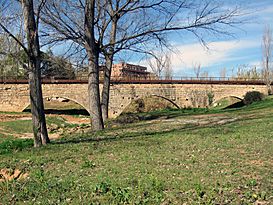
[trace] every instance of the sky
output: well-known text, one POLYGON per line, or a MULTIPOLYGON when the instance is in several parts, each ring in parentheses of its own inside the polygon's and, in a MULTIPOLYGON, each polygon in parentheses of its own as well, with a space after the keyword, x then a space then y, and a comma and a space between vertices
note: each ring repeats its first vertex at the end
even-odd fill
MULTIPOLYGON (((171 62, 174 76, 184 77, 194 76, 193 66, 200 64, 201 68, 201 72, 208 72, 209 76, 214 77, 220 77, 220 72, 224 67, 227 71, 227 76, 232 76, 232 71, 236 73, 237 68, 245 65, 249 67, 254 67, 261 68, 262 50, 261 43, 262 45, 262 38, 265 26, 268 25, 273 29, 273 0, 214 0, 216 3, 221 1, 225 3, 225 8, 231 8, 236 4, 240 5, 244 12, 249 14, 245 16, 248 20, 248 23, 241 24, 236 28, 230 31, 235 34, 234 37, 222 36, 215 38, 206 37, 207 48, 201 45, 195 37, 191 33, 191 35, 183 33, 182 35, 174 34, 169 35, 169 40, 173 47, 174 52, 170 52, 171 58, 171 62)), ((142 65, 148 67, 148 63, 142 58, 137 59, 130 59, 130 56, 128 62, 142 65)), ((63 50, 63 46, 60 46, 61 50, 63 50)), ((204 0, 194 0, 197 1, 206 1, 204 0)), ((137 56, 137 54, 133 54, 133 56, 137 56)))
MULTIPOLYGON (((181 37, 174 35, 170 39, 175 48, 175 52, 171 54, 172 67, 174 76, 194 76, 193 65, 201 64, 201 72, 205 71, 209 73, 209 76, 216 77, 220 77, 220 73, 223 68, 226 68, 228 77, 232 75, 232 69, 235 74, 238 67, 244 65, 250 67, 256 66, 259 70, 261 68, 262 50, 262 38, 265 26, 268 25, 273 29, 273 0, 236 0, 246 12, 249 13, 246 17, 248 22, 240 25, 232 31, 235 35, 235 37, 229 37, 223 36, 216 40, 214 39, 208 39, 207 49, 199 43, 192 35, 187 36, 186 40, 180 40, 181 37)), ((227 0, 228 4, 226 6, 231 5, 235 2, 227 0)), ((146 62, 142 61, 141 63, 147 66, 146 62)))

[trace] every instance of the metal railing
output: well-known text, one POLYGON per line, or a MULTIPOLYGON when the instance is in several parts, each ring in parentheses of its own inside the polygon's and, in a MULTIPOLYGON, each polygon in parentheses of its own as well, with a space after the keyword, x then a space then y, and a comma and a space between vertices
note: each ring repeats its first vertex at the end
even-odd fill
MULTIPOLYGON (((245 81, 261 81, 264 79, 260 78, 251 78, 233 77, 200 77, 182 76, 173 76, 169 78, 163 77, 159 77, 152 75, 146 75, 144 76, 111 76, 111 80, 148 80, 146 81, 153 80, 172 80, 176 81, 179 80, 183 81, 184 80, 203 81, 245 81)), ((79 80, 88 80, 88 76, 84 75, 82 76, 77 76, 76 79, 79 80)), ((103 79, 103 76, 100 76, 100 79, 103 79)))
MULTIPOLYGON (((254 84, 264 84, 264 80, 260 78, 249 78, 227 77, 201 77, 177 76, 173 76, 169 78, 160 77, 152 76, 146 75, 148 76, 111 76, 111 82, 114 83, 124 82, 131 83, 167 83, 191 83, 189 82, 198 83, 213 83, 211 82, 218 83, 236 83, 236 81, 238 85, 240 83, 247 84, 245 83, 254 84)), ((88 81, 88 76, 78 76, 72 79, 64 78, 42 78, 42 82, 45 83, 87 83, 88 81)), ((0 76, 0 83, 27 83, 28 81, 27 77, 9 76, 0 76)), ((103 79, 101 76, 100 80, 102 83, 103 79)))

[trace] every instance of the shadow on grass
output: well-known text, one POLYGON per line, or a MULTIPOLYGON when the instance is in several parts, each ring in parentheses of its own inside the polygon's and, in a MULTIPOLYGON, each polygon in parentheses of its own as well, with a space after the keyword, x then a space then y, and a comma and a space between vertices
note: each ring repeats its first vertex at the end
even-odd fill
MULTIPOLYGON (((87 110, 83 109, 59 109, 61 110, 55 109, 45 109, 45 114, 51 114, 66 115, 80 115, 89 116, 89 114, 87 110)), ((31 110, 30 109, 26 109, 22 112, 29 112, 30 114, 31 110)))
POLYGON ((245 106, 245 103, 242 101, 235 103, 224 108, 223 107, 224 110, 234 108, 241 108, 245 106))
MULTIPOLYGON (((62 139, 59 141, 55 141, 51 143, 53 144, 76 144, 80 143, 97 142, 108 142, 122 140, 129 140, 141 138, 151 138, 157 136, 167 135, 170 134, 175 133, 177 134, 182 132, 191 131, 204 128, 211 127, 219 126, 220 125, 212 124, 208 124, 200 126, 199 124, 185 124, 184 127, 181 127, 173 129, 161 131, 152 131, 132 132, 127 132, 114 136, 110 135, 108 136, 103 134, 108 134, 103 131, 101 132, 93 133, 93 136, 90 137, 90 134, 82 135, 82 137, 81 138, 69 139, 62 139)), ((233 123, 231 122, 227 122, 226 124, 233 123)))
POLYGON ((209 109, 205 108, 186 108, 184 109, 170 109, 160 110, 144 113, 124 113, 119 116, 114 120, 113 119, 113 123, 120 124, 125 124, 137 122, 142 121, 146 121, 158 119, 162 118, 167 119, 177 118, 178 117, 190 115, 205 114, 222 112, 218 110, 214 110, 210 111, 209 109))
MULTIPOLYGON (((203 109, 171 110, 159 111, 154 112, 137 114, 143 118, 139 118, 145 123, 133 124, 124 123, 125 126, 108 129, 104 131, 97 132, 93 132, 88 134, 80 135, 75 135, 74 134, 75 138, 66 139, 64 138, 52 141, 51 145, 64 144, 73 144, 93 142, 108 142, 120 140, 128 140, 140 138, 148 138, 158 136, 166 135, 174 133, 176 134, 178 133, 191 131, 209 127, 217 127, 222 126, 217 124, 207 124, 203 125, 195 124, 188 124, 172 129, 161 131, 148 131, 150 130, 139 132, 124 132, 120 134, 110 134, 106 132, 108 132, 121 130, 126 129, 149 126, 152 124, 148 123, 146 125, 145 121, 162 118, 167 119, 186 116, 187 115, 212 114, 219 113, 234 112, 238 111, 238 114, 243 113, 247 111, 253 111, 267 108, 271 108, 272 104, 272 99, 268 99, 261 102, 254 103, 249 106, 245 107, 228 109, 224 110, 215 110, 207 111, 203 109)), ((0 155, 14 152, 33 147, 33 139, 9 139, 0 143, 0 155)), ((234 123, 251 121, 262 118, 269 121, 273 118, 270 113, 260 116, 256 116, 254 115, 245 119, 234 122, 228 122, 223 125, 234 123)))
MULTIPOLYGON (((62 141, 55 141, 54 144, 61 144, 78 143, 91 142, 112 141, 123 140, 141 137, 151 137, 168 134, 174 133, 178 133, 187 131, 191 131, 210 127, 210 128, 222 126, 234 123, 246 122, 261 119, 261 117, 270 121, 273 117, 273 116, 269 115, 264 115, 262 116, 255 116, 249 117, 245 119, 237 121, 238 120, 224 123, 220 125, 216 123, 211 124, 207 124, 201 125, 197 123, 193 124, 186 124, 182 127, 180 127, 173 129, 161 131, 148 131, 136 132, 126 132, 115 136, 109 135, 107 137, 107 131, 116 131, 124 129, 141 127, 150 126, 150 124, 133 124, 129 125, 125 123, 126 126, 114 128, 96 133, 94 132, 92 137, 90 137, 91 133, 76 139, 62 139, 62 141)), ((251 105, 237 108, 233 108, 221 110, 210 111, 206 113, 199 111, 194 114, 210 114, 232 112, 244 112, 244 110, 250 111, 258 109, 267 108, 272 105, 272 102, 266 102, 264 106, 262 102, 258 102, 251 105)), ((182 110, 172 110, 168 111, 150 113, 146 116, 139 122, 143 121, 161 118, 162 117, 166 117, 165 119, 180 117, 184 115, 195 115, 191 113, 187 113, 181 114, 182 110), (171 114, 167 116, 166 112, 171 112, 171 114)))

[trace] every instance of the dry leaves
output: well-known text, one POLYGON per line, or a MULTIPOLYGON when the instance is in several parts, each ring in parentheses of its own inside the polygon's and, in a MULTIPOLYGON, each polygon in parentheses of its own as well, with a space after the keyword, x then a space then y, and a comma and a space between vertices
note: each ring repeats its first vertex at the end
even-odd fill
POLYGON ((28 177, 28 173, 24 173, 18 169, 13 170, 11 169, 1 169, 0 172, 0 182, 15 180, 19 180, 26 179, 28 177))

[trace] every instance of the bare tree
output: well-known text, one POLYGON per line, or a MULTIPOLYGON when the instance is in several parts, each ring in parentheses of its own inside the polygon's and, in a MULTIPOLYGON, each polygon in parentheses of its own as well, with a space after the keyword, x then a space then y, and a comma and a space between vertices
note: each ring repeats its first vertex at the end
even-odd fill
POLYGON ((104 125, 101 110, 100 102, 99 79, 99 60, 100 46, 97 42, 95 38, 95 0, 86 0, 85 7, 85 16, 84 27, 85 37, 84 35, 85 43, 85 47, 88 57, 88 80, 89 102, 89 108, 92 113, 91 116, 91 120, 92 126, 94 130, 100 130, 104 128, 104 125))
POLYGON ((126 7, 129 3, 130 5, 130 1, 126 1, 124 5, 120 5, 118 1, 116 5, 112 5, 111 1, 106 1, 106 5, 108 9, 109 10, 105 9, 103 13, 103 17, 101 25, 100 34, 102 40, 101 42, 103 45, 103 37, 105 34, 106 29, 107 31, 108 24, 110 24, 109 38, 108 40, 110 44, 107 48, 102 46, 102 52, 105 58, 105 67, 103 79, 103 85, 101 97, 101 102, 102 116, 104 121, 108 119, 109 100, 110 96, 110 81, 113 62, 114 55, 116 51, 115 50, 115 44, 118 27, 118 22, 122 15, 125 15, 121 13, 121 8, 126 7), (108 12, 110 19, 108 20, 107 16, 107 12, 108 12))
POLYGON ((272 91, 271 84, 273 80, 273 73, 272 54, 272 35, 272 31, 270 27, 268 26, 266 26, 264 30, 264 32, 262 40, 262 53, 263 51, 262 64, 263 70, 262 70, 264 81, 268 88, 268 93, 272 95, 272 91))
MULTIPOLYGON (((142 35, 131 38, 130 37, 141 31, 146 32, 147 30, 152 28, 151 26, 153 22, 151 16, 149 16, 149 12, 154 13, 158 12, 159 7, 163 7, 161 6, 168 1, 165 0, 161 1, 156 0, 144 1, 139 1, 125 0, 127 1, 117 0, 112 1, 106 0, 106 9, 102 19, 98 25, 99 30, 102 41, 101 42, 101 49, 106 61, 104 73, 101 105, 103 118, 105 121, 108 117, 108 113, 110 90, 110 80, 112 67, 114 56, 117 53, 125 50, 129 50, 140 53, 151 53, 144 47, 147 43, 155 40, 161 43, 163 42, 163 38, 160 34, 154 35, 149 35, 152 33, 147 33, 147 35, 142 35), (107 27, 109 27, 109 31, 107 31, 107 27)), ((172 0, 168 4, 173 4, 172 0)), ((161 11, 166 14, 163 10, 161 11)))
POLYGON ((257 66, 252 67, 248 65, 240 65, 237 69, 237 75, 236 79, 240 80, 244 79, 242 80, 254 80, 261 79, 261 78, 263 75, 263 71, 259 72, 256 67, 257 66))
POLYGON ((170 56, 166 54, 164 63, 165 79, 167 80, 171 80, 173 76, 173 72, 171 62, 171 60, 170 56))
MULTIPOLYGON (((167 46, 165 39, 165 35, 172 31, 176 31, 180 32, 187 31, 193 33, 203 45, 207 45, 203 32, 218 34, 230 34, 223 29, 222 25, 228 26, 233 26, 241 21, 236 18, 242 14, 237 7, 230 10, 224 10, 220 4, 216 4, 212 1, 207 1, 203 3, 195 1, 167 1, 163 0, 143 1, 127 1, 122 5, 120 0, 108 1, 110 12, 106 12, 111 14, 112 26, 111 34, 115 33, 108 44, 104 43, 102 47, 105 49, 111 47, 109 55, 110 54, 111 58, 107 57, 105 59, 112 59, 117 52, 124 50, 129 50, 140 53, 153 54, 148 52, 149 48, 144 50, 145 45, 151 46, 150 42, 158 42, 160 46, 167 46), (114 18, 115 14, 119 18, 114 18), (180 23, 184 21, 184 25, 180 23), (123 29, 119 29, 122 25, 123 29), (158 21, 153 20, 158 18, 158 21), (112 11, 114 7, 116 10, 112 11), (181 12, 184 14, 180 16, 181 12)), ((111 66, 106 66, 107 73, 105 71, 102 103, 104 120, 108 113, 110 80, 111 66)), ((165 77, 170 78, 170 72, 165 77)), ((105 65, 112 65, 110 62, 105 65)), ((161 70, 159 65, 159 71, 161 70)))
POLYGON ((208 79, 209 73, 208 75, 208 71, 202 71, 202 68, 200 63, 197 63, 193 64, 193 70, 196 78, 199 79, 208 79))
MULTIPOLYGON (((110 78, 114 55, 118 52, 125 49, 130 49, 134 46, 142 44, 148 40, 158 38, 159 34, 153 36, 151 35, 140 35, 133 38, 128 38, 128 36, 133 36, 136 32, 145 31, 144 29, 149 26, 146 20, 144 21, 148 9, 154 10, 153 7, 160 6, 164 2, 169 2, 167 0, 159 1, 160 0, 142 1, 141 2, 129 0, 124 1, 118 0, 112 1, 107 0, 103 1, 94 1, 96 10, 94 18, 94 36, 98 54, 103 54, 105 58, 106 68, 104 71, 104 81, 101 99, 101 106, 103 113, 103 118, 108 119, 109 92, 110 88, 110 78), (127 14, 129 17, 124 18, 127 14)), ((74 1, 68 0, 60 4, 57 1, 50 1, 45 12, 47 18, 43 18, 43 22, 47 25, 48 29, 47 35, 50 37, 49 42, 54 44, 59 41, 64 41, 71 40, 76 44, 83 47, 88 57, 88 61, 91 61, 86 47, 84 29, 87 26, 83 26, 80 20, 86 16, 80 12, 84 12, 85 6, 79 1, 74 1), (67 13, 70 13, 69 17, 67 13)), ((92 115, 94 115, 93 110, 90 110, 92 115)), ((94 99, 90 100, 90 104, 94 99)))
MULTIPOLYGON (((161 45, 165 45, 165 37, 170 31, 186 32, 190 32, 199 39, 202 44, 206 45, 206 40, 204 32, 212 34, 231 34, 222 26, 234 26, 242 21, 239 18, 242 14, 238 7, 225 9, 221 4, 217 4, 213 1, 196 1, 192 0, 188 1, 184 0, 180 1, 170 0, 142 0, 138 1, 126 0, 116 0, 114 1, 106 0, 94 2, 96 11, 95 22, 94 20, 96 44, 100 53, 104 54, 106 61, 106 67, 104 79, 104 84, 101 103, 104 119, 107 118, 108 111, 111 69, 115 53, 126 50, 147 53, 147 48, 157 42, 161 45)), ((51 3, 47 10, 47 18, 42 20, 47 24, 49 29, 48 36, 55 38, 50 40, 52 44, 58 41, 72 41, 81 47, 85 47, 84 32, 84 26, 80 20, 84 18, 83 11, 85 7, 81 0, 76 1, 68 0, 61 3, 51 0, 51 3)))
POLYGON ((170 61, 170 57, 166 54, 163 52, 158 53, 160 54, 153 54, 154 57, 153 58, 149 57, 147 61, 149 65, 149 66, 152 71, 156 76, 157 78, 162 79, 164 74, 166 74, 168 71, 165 70, 170 70, 171 63, 170 61))
POLYGON ((30 97, 32 117, 34 138, 34 146, 39 148, 42 144, 46 144, 50 142, 47 131, 46 126, 46 121, 44 112, 44 108, 42 95, 41 78, 41 74, 40 70, 41 62, 39 39, 38 33, 39 17, 40 12, 45 2, 44 0, 41 1, 37 8, 38 8, 36 15, 37 15, 36 20, 34 9, 33 0, 21 0, 20 3, 24 19, 24 27, 26 35, 27 46, 25 46, 23 42, 10 32, 8 28, 0 22, 1 29, 5 32, 19 44, 26 53, 28 58, 28 66, 26 67, 28 72, 30 92, 30 97))
POLYGON ((199 76, 200 76, 201 79, 205 79, 204 80, 209 78, 209 74, 208 71, 205 71, 201 72, 199 76))
POLYGON ((197 64, 196 62, 193 66, 193 70, 196 78, 199 79, 201 71, 201 64, 199 63, 197 64))
POLYGON ((225 67, 221 69, 220 72, 220 76, 222 80, 225 80, 226 76, 226 72, 227 74, 226 69, 225 67))
POLYGON ((71 50, 77 54, 83 55, 84 59, 82 61, 84 64, 85 58, 87 59, 88 75, 88 90, 89 102, 90 118, 93 130, 100 130, 104 128, 104 125, 102 117, 100 101, 99 80, 99 56, 101 52, 100 36, 97 35, 98 31, 98 27, 96 25, 101 14, 101 10, 104 6, 105 1, 85 0, 84 4, 81 0, 73 1, 75 0, 59 1, 49 0, 43 13, 45 15, 41 18, 47 31, 42 34, 48 39, 44 44, 53 46, 57 45, 61 42, 67 43, 69 48, 67 54, 71 50))

